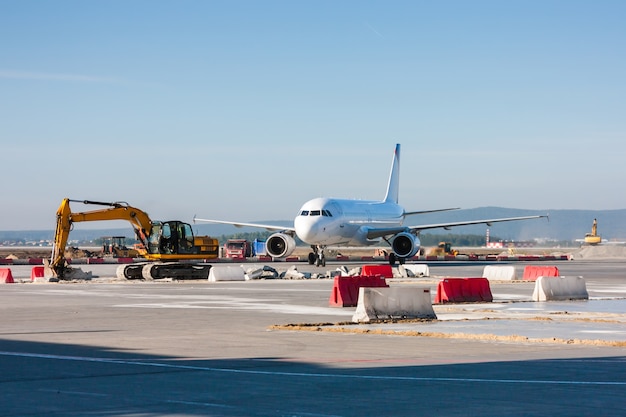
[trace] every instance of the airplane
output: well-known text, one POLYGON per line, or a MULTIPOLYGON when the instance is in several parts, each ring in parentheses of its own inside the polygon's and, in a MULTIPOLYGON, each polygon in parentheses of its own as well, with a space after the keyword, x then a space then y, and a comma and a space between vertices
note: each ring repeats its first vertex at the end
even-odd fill
POLYGON ((295 236, 305 243, 311 246, 312 250, 308 256, 309 265, 326 266, 324 250, 329 247, 360 247, 378 244, 383 240, 391 246, 391 252, 388 258, 390 265, 401 264, 418 253, 420 246, 419 232, 423 230, 441 228, 448 230, 452 227, 479 224, 491 225, 491 223, 544 218, 548 215, 539 215, 466 221, 408 226, 403 225, 405 217, 412 215, 460 209, 452 208, 408 212, 398 203, 399 191, 400 145, 396 143, 385 197, 381 201, 331 198, 323 197, 315 198, 304 203, 295 218, 293 227, 197 218, 193 217, 195 221, 233 225, 237 227, 256 227, 275 232, 266 239, 266 252, 274 259, 287 258, 296 248, 295 236))

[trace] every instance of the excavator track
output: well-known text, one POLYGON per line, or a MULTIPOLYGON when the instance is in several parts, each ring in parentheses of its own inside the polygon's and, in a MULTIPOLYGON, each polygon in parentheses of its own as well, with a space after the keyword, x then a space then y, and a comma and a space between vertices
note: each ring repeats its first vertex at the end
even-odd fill
POLYGON ((139 279, 148 280, 163 279, 167 278, 180 280, 189 279, 208 279, 211 264, 201 264, 177 262, 151 262, 149 263, 141 263, 122 265, 118 266, 116 273, 117 278, 131 280, 139 279))

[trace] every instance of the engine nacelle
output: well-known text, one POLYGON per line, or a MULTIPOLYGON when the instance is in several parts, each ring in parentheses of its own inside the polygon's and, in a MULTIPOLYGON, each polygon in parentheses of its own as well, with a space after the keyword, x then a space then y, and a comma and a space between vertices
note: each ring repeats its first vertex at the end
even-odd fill
POLYGON ((402 232, 394 236, 391 240, 391 247, 394 253, 397 257, 404 258, 409 258, 415 255, 419 251, 420 247, 420 241, 418 237, 410 233, 406 232, 402 232))
POLYGON ((281 258, 289 256, 296 248, 296 243, 293 237, 283 233, 273 233, 266 241, 266 253, 273 258, 281 258))

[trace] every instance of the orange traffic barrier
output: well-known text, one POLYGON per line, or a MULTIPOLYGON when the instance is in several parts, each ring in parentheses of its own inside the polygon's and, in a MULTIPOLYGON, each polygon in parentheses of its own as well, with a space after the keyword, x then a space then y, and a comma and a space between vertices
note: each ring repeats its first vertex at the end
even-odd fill
POLYGON ((31 270, 31 281, 35 281, 36 278, 43 278, 44 276, 44 266, 33 266, 31 270))
POLYGON ((446 278, 439 282, 435 299, 435 304, 448 303, 473 302, 493 302, 493 296, 490 289, 489 282, 487 278, 446 278))
POLYGON ((357 306, 358 300, 359 288, 364 287, 388 287, 385 278, 380 276, 336 276, 334 282, 329 301, 329 305, 332 307, 352 307, 357 306))
POLYGON ((7 283, 14 283, 14 278, 13 280, 11 269, 9 268, 0 268, 0 282, 7 283))
POLYGON ((536 281, 538 277, 542 276, 549 277, 555 277, 560 276, 559 272, 558 267, 554 266, 539 266, 527 265, 524 269, 522 280, 536 281))
POLYGON ((361 272, 362 276, 382 276, 386 278, 393 278, 393 274, 391 265, 387 264, 381 265, 363 265, 361 272))

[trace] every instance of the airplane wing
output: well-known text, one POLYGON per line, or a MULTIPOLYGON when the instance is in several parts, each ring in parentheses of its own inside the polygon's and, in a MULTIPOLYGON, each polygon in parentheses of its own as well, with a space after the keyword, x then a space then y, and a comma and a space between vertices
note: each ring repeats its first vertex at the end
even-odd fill
POLYGON ((367 235, 368 239, 374 239, 397 234, 403 232, 418 232, 422 230, 441 228, 448 230, 452 227, 469 225, 482 224, 492 225, 491 223, 543 218, 549 218, 548 215, 535 215, 531 216, 528 216, 490 219, 454 222, 446 223, 430 224, 414 226, 407 226, 391 228, 373 228, 368 231, 367 235))
POLYGON ((253 223, 236 222, 228 221, 217 220, 207 219, 203 219, 194 217, 193 221, 196 222, 196 221, 212 223, 232 225, 239 228, 244 227, 252 227, 261 228, 265 229, 269 231, 284 231, 295 232, 295 228, 286 226, 272 225, 253 223))
POLYGON ((404 214, 405 216, 418 214, 422 214, 439 212, 455 210, 459 210, 460 208, 456 207, 458 208, 447 208, 443 209, 425 210, 421 211, 405 212, 404 214))

